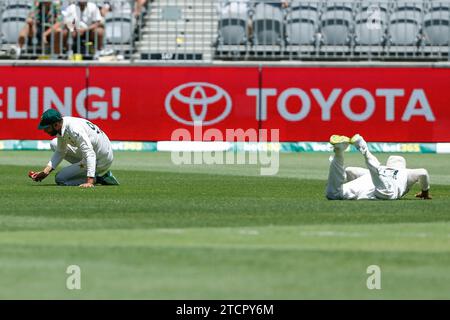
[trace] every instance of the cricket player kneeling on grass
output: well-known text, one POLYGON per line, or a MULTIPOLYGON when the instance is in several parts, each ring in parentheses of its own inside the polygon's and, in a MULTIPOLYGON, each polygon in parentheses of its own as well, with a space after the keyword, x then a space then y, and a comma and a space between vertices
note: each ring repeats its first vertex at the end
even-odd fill
POLYGON ((399 199, 405 195, 416 182, 419 182, 422 191, 415 196, 424 199, 431 199, 429 192, 429 176, 426 169, 406 169, 406 160, 400 156, 390 156, 387 161, 386 165, 381 165, 377 158, 368 150, 367 144, 363 137, 356 133, 351 139, 345 136, 334 135, 330 137, 330 142, 333 146, 335 155, 331 160, 326 196, 329 200, 352 200, 373 199, 392 200, 399 199), (359 151, 364 156, 367 168, 349 167, 344 169, 344 152, 350 144, 353 144, 359 151))
POLYGON ((34 181, 41 181, 47 177, 64 159, 73 164, 64 168, 56 175, 55 180, 58 185, 71 186, 79 186, 85 188, 93 187, 96 182, 105 185, 117 185, 119 184, 109 169, 113 161, 113 150, 109 139, 103 131, 89 121, 85 119, 73 117, 62 117, 58 111, 53 109, 48 109, 42 116, 38 128, 43 130, 51 136, 55 136, 58 138, 53 139, 50 144, 54 154, 44 170, 40 172, 30 172, 29 175, 34 181))

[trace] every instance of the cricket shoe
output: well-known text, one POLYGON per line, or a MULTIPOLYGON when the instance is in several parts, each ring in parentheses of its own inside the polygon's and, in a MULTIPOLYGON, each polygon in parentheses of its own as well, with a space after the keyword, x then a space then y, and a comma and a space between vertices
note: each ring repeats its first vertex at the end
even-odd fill
POLYGON ((350 139, 350 143, 356 147, 362 154, 364 154, 368 151, 368 147, 366 142, 362 136, 358 134, 356 134, 350 139))
POLYGON ((344 152, 348 147, 350 142, 350 138, 346 136, 338 135, 332 135, 330 138, 330 144, 332 144, 334 148, 334 151, 337 152, 339 151, 344 152))
POLYGON ((96 182, 101 184, 104 185, 119 185, 119 184, 118 180, 114 177, 111 171, 108 171, 107 173, 102 176, 97 176, 96 178, 96 182))

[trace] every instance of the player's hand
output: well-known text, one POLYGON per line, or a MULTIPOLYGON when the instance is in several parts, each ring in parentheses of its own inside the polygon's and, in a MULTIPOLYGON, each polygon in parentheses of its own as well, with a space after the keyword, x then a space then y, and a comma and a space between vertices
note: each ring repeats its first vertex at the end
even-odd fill
POLYGON ((86 183, 82 184, 78 187, 83 188, 93 188, 94 186, 94 184, 90 183, 86 183))
POLYGON ((418 198, 430 200, 428 199, 432 199, 431 194, 430 196, 429 191, 423 191, 421 192, 416 194, 415 196, 418 198))
POLYGON ((39 182, 45 179, 48 175, 47 173, 43 171, 39 172, 35 172, 31 171, 28 174, 28 176, 34 181, 39 182))

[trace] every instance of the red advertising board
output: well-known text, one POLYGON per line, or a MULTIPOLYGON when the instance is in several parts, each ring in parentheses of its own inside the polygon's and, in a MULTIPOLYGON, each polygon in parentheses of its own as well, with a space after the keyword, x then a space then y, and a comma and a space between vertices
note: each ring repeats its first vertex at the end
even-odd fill
POLYGON ((39 121, 38 117, 46 108, 58 108, 63 115, 88 118, 101 127, 112 140, 149 141, 171 140, 173 134, 176 140, 186 139, 201 140, 205 130, 215 128, 225 137, 227 128, 258 129, 258 121, 255 116, 256 108, 254 97, 246 96, 245 88, 258 87, 259 73, 258 68, 171 67, 74 67, 70 68, 12 67, 0 67, 0 139, 43 139, 48 137, 36 129, 39 121), (184 135, 180 138, 179 130, 189 132, 189 138, 184 135))
POLYGON ((368 141, 391 142, 431 142, 450 141, 450 69, 421 68, 268 68, 263 68, 262 95, 268 97, 262 104, 266 104, 265 117, 262 121, 262 128, 280 128, 280 141, 327 141, 330 135, 335 133, 349 135, 360 132, 368 141))
POLYGON ((279 129, 280 141, 327 141, 330 135, 335 133, 350 135, 357 132, 365 136, 369 141, 404 142, 431 142, 450 141, 450 69, 426 68, 385 68, 265 67, 261 70, 257 67, 192 67, 180 66, 140 67, 116 66, 62 67, 10 66, 0 68, 0 139, 47 139, 48 135, 36 129, 40 114, 47 108, 57 108, 65 115, 84 117, 99 125, 112 140, 156 141, 188 139, 199 140, 215 140, 220 135, 226 140, 227 130, 270 129, 279 129), (212 134, 215 138, 208 138, 203 135, 207 129, 215 129, 212 134))
POLYGON ((22 67, 8 66, 6 67, 0 66, 0 139, 47 139, 48 135, 37 129, 40 117, 44 108, 57 108, 65 115, 71 115, 76 116, 80 115, 77 109, 82 112, 83 103, 81 99, 84 94, 86 86, 86 68, 56 67, 22 67), (76 106, 78 98, 78 108, 76 106))
POLYGON ((245 87, 258 87, 258 68, 179 67, 134 67, 130 68, 98 67, 91 67, 90 72, 90 79, 89 83, 91 87, 109 88, 114 87, 121 89, 119 108, 111 108, 111 112, 121 112, 119 121, 113 119, 95 120, 106 132, 110 132, 112 139, 117 140, 169 141, 180 129, 189 131, 192 140, 202 140, 204 131, 214 128, 219 130, 225 138, 227 128, 258 129, 258 122, 255 116, 256 107, 253 98, 246 96, 245 87), (201 123, 202 129, 194 131, 194 125, 201 123))

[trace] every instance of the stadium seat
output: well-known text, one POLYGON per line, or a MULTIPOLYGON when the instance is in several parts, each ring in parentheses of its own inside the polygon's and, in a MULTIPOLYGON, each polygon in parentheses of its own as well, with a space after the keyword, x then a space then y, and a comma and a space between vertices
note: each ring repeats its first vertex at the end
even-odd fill
POLYGON ((362 6, 360 12, 356 15, 355 20, 355 40, 356 44, 365 45, 380 45, 384 42, 385 38, 385 34, 388 21, 388 17, 387 12, 388 8, 384 7, 377 6, 378 9, 376 13, 369 7, 362 6))
POLYGON ((420 20, 414 18, 414 15, 411 15, 411 12, 405 11, 400 12, 396 12, 391 15, 390 20, 389 26, 390 42, 393 45, 415 45, 417 41, 417 37, 421 28, 421 24, 420 20))
POLYGON ((436 6, 431 5, 429 14, 428 12, 424 17, 424 30, 426 37, 426 43, 428 44, 441 46, 450 44, 450 2, 448 6, 434 5, 436 6))
POLYGON ((127 14, 113 12, 106 15, 105 20, 105 24, 106 42, 113 44, 129 44, 132 42, 133 34, 133 23, 131 15, 127 14))
POLYGON ((9 4, 5 5, 4 12, 4 13, 9 12, 14 12, 14 15, 18 17, 22 17, 27 18, 32 8, 32 6, 31 1, 25 1, 21 0, 23 1, 11 1, 9 4))
POLYGON ((32 8, 32 1, 21 1, 12 1, 9 3, 4 5, 0 23, 3 42, 8 43, 16 43, 20 32, 24 26, 27 18, 32 8))
POLYGON ((397 0, 393 6, 393 12, 390 16, 389 26, 390 44, 396 46, 400 45, 403 46, 408 46, 416 45, 422 27, 422 23, 424 7, 423 1, 419 0, 412 1, 402 0, 397 0))
POLYGON ((380 11, 385 13, 389 13, 391 9, 392 1, 390 0, 361 0, 360 3, 361 4, 360 9, 361 12, 366 11, 371 7, 377 7, 381 10, 380 11))
POLYGON ((220 12, 219 21, 218 20, 219 28, 219 43, 227 45, 235 45, 244 44, 247 40, 248 36, 247 34, 247 30, 248 12, 246 4, 242 3, 238 3, 233 7, 227 7, 224 11, 220 12))
POLYGON ((387 0, 362 0, 361 5, 358 9, 356 15, 366 14, 369 18, 371 15, 374 19, 378 17, 382 20, 387 20, 388 16, 391 11, 391 3, 387 0))
POLYGON ((280 0, 250 0, 250 2, 254 2, 256 4, 260 4, 269 5, 274 7, 281 8, 282 6, 282 4, 280 0))
POLYGON ((284 27, 284 18, 282 10, 280 8, 262 3, 255 6, 255 12, 253 16, 254 45, 279 45, 283 43, 284 27))
POLYGON ((310 10, 319 13, 320 9, 320 0, 294 0, 290 2, 290 6, 291 10, 299 10, 306 11, 310 10))
POLYGON ((446 11, 450 9, 450 1, 448 0, 430 0, 428 7, 428 8, 430 12, 435 11, 446 11))
POLYGON ((321 21, 321 27, 324 37, 324 41, 326 45, 349 45, 352 29, 351 31, 353 20, 353 1, 345 1, 347 2, 332 3, 326 4, 324 13, 322 14, 321 21))
POLYGON ((399 15, 403 15, 408 18, 418 21, 421 21, 424 9, 424 4, 422 0, 398 0, 394 2, 394 4, 393 13, 399 15))
POLYGON ((317 27, 317 23, 319 20, 319 10, 317 2, 305 1, 300 1, 298 0, 291 3, 291 10, 288 14, 286 20, 286 31, 287 43, 297 45, 310 44, 314 41, 314 37, 317 27))

